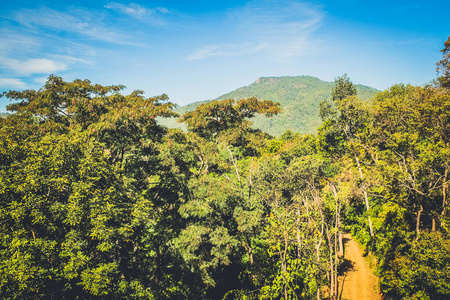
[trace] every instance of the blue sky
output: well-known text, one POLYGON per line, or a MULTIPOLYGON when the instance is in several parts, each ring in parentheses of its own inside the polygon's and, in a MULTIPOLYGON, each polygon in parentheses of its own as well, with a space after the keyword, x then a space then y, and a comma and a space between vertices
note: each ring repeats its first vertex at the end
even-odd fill
MULTIPOLYGON (((449 11, 450 1, 360 1, 354 0, 332 1, 146 1, 69 1, 65 0, 53 1, 3 0, 0 5, 0 92, 11 90, 39 89, 51 73, 70 81, 79 78, 104 85, 121 84, 127 86, 126 94, 138 88, 150 96, 167 93, 171 101, 182 105, 196 101, 215 98, 236 88, 250 84, 260 76, 288 76, 311 75, 330 82, 346 72, 353 82, 384 89, 396 83, 425 84, 436 77, 435 64, 441 57, 440 50, 450 33, 449 11)), ((0 111, 4 111, 8 101, 4 97, 0 99, 0 111)))

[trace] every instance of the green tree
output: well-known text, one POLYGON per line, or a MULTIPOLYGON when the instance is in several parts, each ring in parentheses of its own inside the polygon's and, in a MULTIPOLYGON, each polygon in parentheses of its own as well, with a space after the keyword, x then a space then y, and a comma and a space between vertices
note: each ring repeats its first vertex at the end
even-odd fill
POLYGON ((56 298, 98 296, 112 298, 136 297, 157 298, 189 297, 202 289, 194 282, 201 277, 179 263, 180 257, 170 242, 177 237, 184 223, 178 212, 181 196, 189 193, 187 184, 194 161, 193 148, 188 144, 184 133, 177 131, 169 132, 155 122, 157 117, 174 116, 171 103, 165 103, 167 95, 145 98, 140 90, 125 96, 118 92, 124 87, 92 85, 88 80, 68 82, 52 75, 41 90, 3 93, 7 97, 17 101, 7 108, 15 113, 0 121, 2 144, 2 211, 9 212, 3 215, 2 230, 6 237, 1 254, 3 273, 2 288, 11 298, 32 296, 56 298), (21 256, 22 265, 28 265, 23 270, 6 266, 17 266, 20 262, 12 261, 21 256))
POLYGON ((352 83, 346 73, 345 75, 335 78, 335 86, 332 91, 332 100, 334 103, 338 103, 344 99, 351 96, 356 96, 357 94, 356 88, 354 84, 352 83))
POLYGON ((450 88, 450 35, 448 39, 444 44, 444 48, 441 50, 443 57, 444 58, 437 63, 437 69, 436 67, 437 72, 442 74, 441 76, 437 78, 437 83, 438 81, 439 86, 446 88, 450 88))
POLYGON ((188 124, 189 136, 198 158, 193 177, 190 179, 191 194, 180 207, 180 215, 188 222, 175 242, 186 264, 201 274, 203 282, 209 289, 208 296, 225 294, 229 290, 242 288, 253 281, 255 269, 254 260, 255 245, 263 218, 264 207, 253 191, 254 156, 263 151, 267 135, 250 127, 251 122, 246 119, 257 113, 274 114, 279 111, 279 105, 268 101, 258 101, 255 97, 238 101, 231 100, 215 101, 198 106, 196 110, 185 114, 180 120, 188 124), (242 269, 242 280, 238 280, 237 267, 242 269))
MULTIPOLYGON (((424 265, 435 265, 433 256, 441 258, 442 262, 446 261, 446 254, 443 248, 447 239, 448 173, 448 138, 447 133, 449 96, 448 90, 431 87, 416 87, 408 85, 395 85, 389 89, 376 95, 371 109, 372 117, 371 135, 376 146, 377 164, 371 169, 380 176, 377 189, 372 189, 368 192, 379 195, 373 207, 378 216, 374 222, 378 233, 377 246, 373 248, 379 259, 379 269, 381 276, 381 288, 388 296, 396 298, 421 299, 446 298, 448 292, 442 283, 446 277, 443 273, 433 273, 424 265), (418 278, 424 278, 432 273, 433 279, 427 280, 430 286, 420 284, 418 278), (412 261, 421 261, 417 265, 412 261)), ((445 264, 435 268, 445 270, 449 267, 445 264)))
POLYGON ((237 146, 241 148, 244 155, 254 156, 258 154, 259 149, 265 146, 261 143, 266 135, 260 131, 251 128, 251 121, 247 120, 258 114, 263 114, 268 117, 275 115, 280 112, 280 104, 268 100, 260 101, 256 98, 249 98, 236 101, 232 99, 217 101, 212 101, 199 105, 196 110, 185 113, 180 119, 181 122, 185 122, 188 126, 188 130, 197 134, 201 137, 211 141, 214 140, 220 142, 224 142, 233 146, 237 146))
POLYGON ((99 144, 82 134, 74 134, 67 136, 50 134, 32 141, 14 141, 15 137, 3 125, 1 130, 3 163, 1 169, 1 229, 2 233, 1 268, 2 279, 0 288, 3 295, 12 298, 32 298, 36 297, 65 298, 72 294, 84 297, 91 295, 108 295, 112 289, 119 289, 121 272, 119 245, 127 239, 130 234, 124 224, 116 224, 117 220, 124 219, 123 208, 126 204, 126 198, 114 173, 107 161, 99 144))
POLYGON ((371 159, 368 164, 374 163, 376 159, 370 146, 370 139, 367 133, 369 128, 370 116, 364 104, 356 95, 356 88, 350 80, 347 75, 335 79, 335 87, 332 92, 332 104, 321 103, 321 115, 324 119, 324 123, 318 130, 321 146, 324 151, 335 158, 342 158, 346 157, 354 161, 354 166, 358 171, 361 194, 365 205, 370 236, 373 240, 374 235, 368 191, 369 188, 367 178, 363 171, 364 167, 362 160, 369 154, 371 159))

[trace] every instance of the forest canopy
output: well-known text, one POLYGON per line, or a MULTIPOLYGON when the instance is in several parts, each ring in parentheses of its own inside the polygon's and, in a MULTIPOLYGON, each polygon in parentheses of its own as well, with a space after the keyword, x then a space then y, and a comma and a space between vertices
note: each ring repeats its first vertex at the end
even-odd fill
POLYGON ((278 114, 282 109, 278 103, 254 98, 214 101, 197 106, 196 110, 177 116, 166 94, 147 98, 139 90, 123 96, 123 85, 102 86, 83 79, 69 82, 52 75, 40 90, 11 91, 2 94, 15 102, 8 106, 9 115, 0 119, 0 294, 7 299, 337 299, 339 290, 338 277, 344 266, 342 233, 350 232, 375 259, 382 293, 388 299, 445 299, 450 297, 450 221, 449 210, 450 142, 449 37, 438 65, 439 77, 433 85, 417 86, 396 84, 365 102, 359 98, 355 87, 347 75, 336 78, 331 98, 321 103, 320 112, 323 122, 316 135, 302 135, 289 131, 276 138, 251 127, 250 118, 257 114, 269 116, 278 114), (158 118, 175 116, 187 125, 188 130, 169 129, 157 123, 158 118))

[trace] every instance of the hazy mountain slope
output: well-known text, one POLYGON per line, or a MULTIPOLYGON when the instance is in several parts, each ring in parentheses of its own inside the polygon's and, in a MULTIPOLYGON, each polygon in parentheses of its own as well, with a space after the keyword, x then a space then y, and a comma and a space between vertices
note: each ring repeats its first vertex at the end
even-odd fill
MULTIPOLYGON (((331 97, 331 91, 334 86, 334 82, 326 82, 314 77, 308 76, 299 76, 295 77, 265 77, 259 78, 253 83, 248 86, 242 87, 216 98, 216 100, 231 99, 238 99, 252 97, 256 97, 262 100, 270 100, 281 103, 282 113, 271 118, 261 117, 255 117, 253 120, 255 129, 256 127, 272 135, 276 136, 284 132, 289 129, 295 132, 306 133, 314 133, 321 122, 319 115, 319 103, 324 100, 331 97)), ((365 100, 371 98, 378 90, 362 85, 357 85, 358 96, 365 100)), ((207 101, 202 101, 179 107, 176 111, 181 114, 187 111, 193 110, 198 105, 207 101)), ((164 120, 163 124, 170 127, 176 126, 175 120, 164 120)), ((181 127, 179 123, 177 127, 181 127)))

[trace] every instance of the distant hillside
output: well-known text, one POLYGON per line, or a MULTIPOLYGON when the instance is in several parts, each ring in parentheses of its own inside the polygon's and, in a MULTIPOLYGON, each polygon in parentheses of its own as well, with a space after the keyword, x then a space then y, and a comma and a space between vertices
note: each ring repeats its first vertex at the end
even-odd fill
MULTIPOLYGON (((270 100, 281 103, 282 111, 279 115, 269 118, 258 116, 253 119, 254 127, 262 130, 272 135, 277 136, 289 129, 295 132, 304 133, 315 133, 321 122, 319 115, 319 103, 324 100, 330 98, 334 82, 326 82, 314 77, 308 76, 298 76, 296 77, 263 77, 259 78, 253 83, 248 86, 242 87, 216 98, 215 100, 232 99, 239 99, 251 97, 256 97, 262 100, 270 100)), ((375 95, 377 90, 367 86, 357 85, 357 90, 358 96, 365 100, 369 99, 375 95)), ((207 101, 201 101, 177 108, 176 111, 181 114, 196 108, 196 106, 207 101)), ((169 127, 180 127, 180 124, 176 124, 175 120, 163 120, 161 123, 169 127)))

